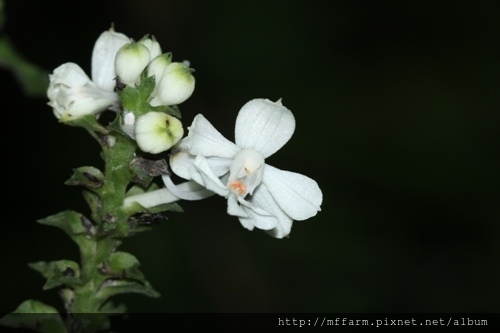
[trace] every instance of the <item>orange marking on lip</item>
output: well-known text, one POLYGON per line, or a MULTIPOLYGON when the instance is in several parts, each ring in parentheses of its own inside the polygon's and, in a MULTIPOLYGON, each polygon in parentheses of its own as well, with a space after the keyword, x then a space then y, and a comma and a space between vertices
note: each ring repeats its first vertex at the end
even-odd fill
POLYGON ((245 184, 240 181, 234 180, 230 182, 229 187, 235 192, 239 195, 242 195, 246 193, 247 192, 247 188, 245 184))

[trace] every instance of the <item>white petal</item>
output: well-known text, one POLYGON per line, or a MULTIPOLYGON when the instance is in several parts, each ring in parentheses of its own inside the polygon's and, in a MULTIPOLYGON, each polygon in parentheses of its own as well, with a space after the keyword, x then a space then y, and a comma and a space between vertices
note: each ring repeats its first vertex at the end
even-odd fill
POLYGON ((115 86, 115 79, 116 75, 114 63, 117 51, 125 44, 130 42, 130 39, 124 34, 115 32, 113 26, 107 31, 103 32, 99 37, 95 43, 92 55, 92 79, 99 88, 109 91, 113 91, 115 86))
POLYGON ((228 173, 232 160, 228 158, 218 157, 214 156, 212 157, 207 157, 205 158, 208 165, 214 174, 218 177, 220 177, 228 173))
POLYGON ((194 118, 192 125, 189 127, 188 146, 189 151, 192 155, 213 156, 232 158, 239 152, 239 148, 233 143, 224 137, 213 126, 203 115, 199 114, 194 118))
POLYGON ((247 217, 241 215, 239 219, 242 226, 252 231, 254 227, 264 230, 269 231, 274 228, 277 228, 279 224, 278 217, 270 211, 274 209, 280 212, 280 214, 286 216, 280 209, 267 191, 263 185, 259 188, 264 188, 264 191, 268 193, 267 197, 262 195, 260 199, 255 200, 255 195, 250 199, 251 203, 239 197, 238 200, 247 217), (274 203, 275 207, 271 207, 274 203))
POLYGON ((208 164, 206 158, 202 156, 198 155, 195 159, 194 163, 193 168, 190 168, 190 175, 192 179, 209 190, 210 190, 224 197, 229 196, 229 190, 214 173, 208 164))
POLYGON ((293 220, 282 210, 273 198, 267 187, 262 183, 257 189, 252 198, 251 201, 253 209, 252 210, 253 214, 248 211, 251 209, 246 209, 247 213, 253 218, 255 226, 263 230, 267 230, 270 235, 277 238, 282 238, 288 235, 291 229, 293 220))
POLYGON ((195 156, 188 153, 187 148, 187 141, 184 137, 177 145, 172 148, 169 159, 170 167, 175 174, 185 179, 191 179, 189 174, 189 170, 194 163, 195 156))
POLYGON ((163 175, 162 178, 167 189, 174 195, 181 199, 186 200, 198 200, 206 198, 211 196, 215 194, 215 193, 206 189, 202 186, 193 181, 189 181, 176 185, 172 181, 170 176, 163 175))
POLYGON ((317 183, 312 179, 301 174, 278 169, 266 164, 264 173, 263 182, 269 190, 273 197, 284 212, 295 220, 304 220, 316 215, 320 208, 322 201, 322 193, 317 183))
POLYGON ((254 229, 254 225, 253 220, 252 218, 246 218, 240 217, 239 220, 241 225, 246 229, 252 231, 254 229))
POLYGON ((246 103, 241 109, 236 120, 235 133, 235 142, 241 149, 252 148, 258 151, 267 158, 281 148, 291 137, 295 129, 295 120, 293 115, 290 110, 283 106, 280 101, 275 103, 266 99, 255 99, 246 103))
MULTIPOLYGON (((187 150, 187 140, 183 138, 179 143, 172 151, 170 155, 170 166, 173 172, 177 175, 185 179, 191 179, 190 173, 190 169, 193 167, 196 156, 189 154, 187 150)), ((226 158, 214 157, 207 157, 206 162, 210 168, 217 177, 220 177, 228 173, 231 162, 231 159, 226 158)))
POLYGON ((248 215, 245 211, 242 206, 239 205, 238 201, 238 197, 234 194, 230 194, 228 197, 228 204, 227 213, 230 215, 240 217, 248 217, 248 215))

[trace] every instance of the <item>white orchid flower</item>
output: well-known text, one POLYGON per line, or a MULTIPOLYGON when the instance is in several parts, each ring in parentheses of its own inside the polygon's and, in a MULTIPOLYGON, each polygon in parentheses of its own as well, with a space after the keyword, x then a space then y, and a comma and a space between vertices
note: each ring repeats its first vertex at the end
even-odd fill
POLYGON ((65 63, 54 70, 49 76, 50 81, 47 93, 49 100, 49 104, 53 109, 54 115, 63 122, 74 120, 88 114, 97 114, 105 110, 111 105, 118 102, 118 94, 98 88, 78 65, 74 63, 65 63))
POLYGON ((69 62, 57 67, 49 77, 50 81, 47 93, 49 100, 49 104, 53 109, 55 116, 62 121, 67 121, 74 120, 82 116, 89 114, 98 114, 119 101, 119 97, 114 91, 116 81, 115 79, 116 75, 114 63, 117 51, 131 40, 125 35, 118 32, 117 34, 112 27, 107 31, 103 32, 98 38, 94 46, 92 57, 92 81, 79 65, 69 62))
MULTIPOLYGON (((282 147, 291 137, 295 129, 295 120, 291 111, 282 105, 281 101, 275 102, 265 99, 254 99, 244 105, 237 116, 235 131, 235 143, 224 138, 203 115, 199 114, 194 118, 187 137, 181 141, 171 154, 170 163, 173 172, 183 178, 194 181, 207 189, 228 199, 228 213, 238 217, 242 226, 252 231, 254 227, 265 230, 277 238, 286 237, 290 232, 293 220, 304 220, 316 215, 322 203, 322 193, 315 180, 300 174, 281 170, 264 163, 266 159, 282 147)), ((171 193, 182 199, 191 200, 198 198, 180 189, 174 184, 169 176, 163 176, 164 183, 171 193)))

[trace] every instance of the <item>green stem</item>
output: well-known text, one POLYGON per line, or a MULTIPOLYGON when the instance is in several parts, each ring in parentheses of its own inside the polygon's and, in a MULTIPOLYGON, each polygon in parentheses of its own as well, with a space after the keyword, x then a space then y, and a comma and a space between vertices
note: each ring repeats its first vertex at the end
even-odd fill
POLYGON ((136 146, 131 140, 120 134, 112 137, 108 134, 96 135, 96 133, 91 133, 101 144, 105 165, 103 186, 99 189, 101 201, 101 209, 96 222, 97 231, 96 235, 81 239, 78 243, 81 255, 81 276, 82 285, 74 288, 69 298, 63 296, 68 313, 70 313, 68 327, 72 332, 79 333, 94 332, 102 328, 107 322, 108 313, 101 313, 101 308, 106 301, 108 297, 99 297, 99 292, 109 275, 104 274, 105 264, 121 243, 120 238, 128 237, 129 231, 128 220, 129 216, 122 209, 128 184, 133 180, 133 175, 130 169, 130 163, 134 157, 136 146))
POLYGON ((114 142, 111 148, 107 144, 103 144, 103 151, 105 162, 105 180, 101 190, 101 202, 102 206, 100 220, 98 223, 101 233, 108 234, 117 237, 127 237, 129 233, 129 227, 127 221, 129 217, 122 209, 128 185, 133 179, 133 175, 130 169, 130 164, 134 156, 136 150, 136 146, 128 137, 118 134, 111 140, 106 140, 114 142))
POLYGON ((65 299, 68 313, 72 314, 68 317, 70 331, 77 333, 95 332, 103 327, 107 321, 108 314, 101 313, 101 307, 107 300, 96 296, 103 283, 107 278, 102 272, 103 264, 121 243, 117 240, 112 238, 94 237, 84 244, 80 244, 81 256, 81 279, 83 283, 81 286, 75 288, 69 299, 65 299))

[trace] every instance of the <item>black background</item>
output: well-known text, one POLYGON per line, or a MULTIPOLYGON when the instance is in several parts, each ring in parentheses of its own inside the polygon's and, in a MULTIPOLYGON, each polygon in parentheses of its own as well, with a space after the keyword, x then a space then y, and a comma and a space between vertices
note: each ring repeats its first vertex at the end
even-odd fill
MULTIPOLYGON (((197 113, 202 113, 227 137, 233 140, 234 122, 239 108, 251 98, 281 99, 296 117, 297 130, 288 144, 265 162, 279 168, 302 173, 318 181, 324 196, 322 210, 315 218, 295 222, 289 239, 275 240, 258 229, 250 232, 241 227, 236 218, 226 215, 226 203, 221 197, 182 203, 185 213, 172 213, 168 222, 125 241, 122 247, 139 258, 143 272, 162 297, 154 300, 141 295, 117 296, 134 312, 500 312, 500 215, 499 211, 500 95, 500 22, 494 2, 409 1, 193 1, 51 1, 6 0, 7 23, 4 30, 26 58, 50 72, 64 62, 73 61, 90 73, 90 58, 95 39, 114 22, 116 30, 136 39, 148 33, 155 35, 165 52, 172 51, 175 62, 188 59, 195 70, 196 88, 192 97, 180 106, 186 127, 197 113)), ((42 260, 78 259, 77 247, 59 230, 37 224, 36 220, 69 208, 87 213, 79 188, 63 185, 73 168, 85 165, 102 166, 97 145, 84 131, 57 123, 45 98, 25 98, 13 74, 1 69, 2 181, 3 212, 0 236, 0 313, 12 311, 24 300, 32 297, 62 309, 56 291, 41 291, 45 280, 26 263, 42 260)))

